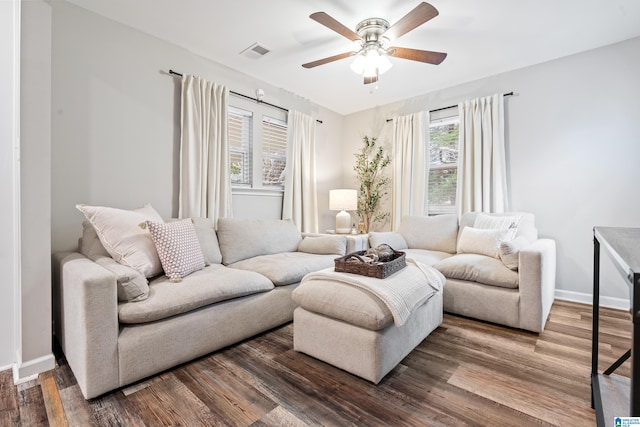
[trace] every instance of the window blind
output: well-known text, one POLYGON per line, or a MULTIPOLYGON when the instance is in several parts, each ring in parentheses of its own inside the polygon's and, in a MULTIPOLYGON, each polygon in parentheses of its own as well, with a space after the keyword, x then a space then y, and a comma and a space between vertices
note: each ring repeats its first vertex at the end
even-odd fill
POLYGON ((275 119, 267 116, 263 116, 262 125, 262 134, 263 132, 262 145, 263 177, 262 184, 265 186, 283 186, 284 182, 286 162, 287 136, 287 123, 281 120, 275 119))
POLYGON ((229 107, 228 122, 228 136, 230 149, 231 179, 232 184, 247 185, 251 185, 252 164, 251 157, 252 131, 252 123, 253 115, 251 112, 233 107, 229 107))

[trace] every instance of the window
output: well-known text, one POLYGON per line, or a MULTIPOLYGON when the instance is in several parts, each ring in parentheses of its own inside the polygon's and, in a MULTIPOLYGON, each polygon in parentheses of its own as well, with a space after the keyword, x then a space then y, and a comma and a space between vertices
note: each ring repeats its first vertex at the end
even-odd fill
POLYGON ((228 134, 230 150, 230 169, 232 185, 251 185, 252 179, 252 130, 253 114, 248 111, 232 107, 229 107, 228 120, 228 134))
POLYGON ((229 106, 228 123, 228 130, 230 150, 230 171, 232 187, 235 191, 252 193, 252 190, 283 191, 285 174, 287 138, 287 130, 286 111, 280 113, 260 104, 256 105, 248 102, 238 101, 239 106, 229 106))
POLYGON ((262 125, 262 182, 263 186, 283 186, 284 182, 286 161, 287 133, 287 125, 284 121, 265 116, 263 116, 262 125))
POLYGON ((429 152, 430 162, 427 209, 428 216, 456 212, 455 202, 456 202, 458 155, 459 118, 456 116, 434 121, 431 123, 429 132, 430 146, 429 152))

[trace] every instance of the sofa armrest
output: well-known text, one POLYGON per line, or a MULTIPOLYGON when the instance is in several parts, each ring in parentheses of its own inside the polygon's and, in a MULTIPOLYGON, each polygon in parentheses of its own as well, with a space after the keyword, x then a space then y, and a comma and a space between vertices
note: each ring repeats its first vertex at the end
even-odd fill
POLYGON ((114 274, 79 253, 67 252, 54 255, 54 306, 56 335, 83 394, 88 399, 119 387, 118 344, 119 327, 116 278, 114 274))
POLYGON ((523 329, 542 333, 555 296, 556 260, 556 245, 554 240, 548 239, 539 239, 519 252, 519 283, 520 299, 519 304, 520 326, 523 329))

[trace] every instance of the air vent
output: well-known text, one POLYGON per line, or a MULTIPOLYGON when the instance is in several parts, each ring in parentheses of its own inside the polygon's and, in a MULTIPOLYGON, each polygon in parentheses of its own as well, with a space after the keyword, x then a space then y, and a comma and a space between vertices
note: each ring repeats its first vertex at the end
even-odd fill
POLYGON ((263 46, 262 46, 257 43, 252 44, 252 45, 240 52, 240 54, 252 59, 258 59, 271 51, 263 46))

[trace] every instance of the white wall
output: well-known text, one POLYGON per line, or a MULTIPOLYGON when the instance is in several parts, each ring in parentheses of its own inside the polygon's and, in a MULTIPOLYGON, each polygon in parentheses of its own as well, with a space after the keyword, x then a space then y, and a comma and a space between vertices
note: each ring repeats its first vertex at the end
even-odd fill
POLYGON ((14 363, 16 346, 15 333, 15 292, 18 282, 18 276, 16 266, 17 258, 17 241, 15 233, 17 206, 16 192, 17 184, 16 175, 17 162, 14 157, 15 149, 18 145, 18 99, 14 98, 14 91, 17 87, 19 76, 19 2, 3 1, 0 5, 0 72, 0 199, 4 201, 4 205, 0 212, 0 269, 3 273, 4 280, 0 280, 0 370, 14 363))
MULTIPOLYGON (((52 122, 53 130, 52 179, 52 243, 54 251, 75 248, 81 232, 81 214, 74 209, 77 203, 95 204, 126 208, 133 208, 149 201, 162 216, 175 216, 177 212, 178 158, 180 105, 179 101, 180 79, 167 74, 169 69, 200 76, 228 86, 231 90, 251 96, 261 87, 265 92, 265 101, 288 108, 297 109, 324 121, 318 128, 320 166, 318 187, 321 212, 328 211, 328 200, 322 200, 329 189, 341 185, 342 163, 333 161, 331 154, 339 151, 343 117, 290 93, 200 57, 186 50, 64 2, 53 2, 53 95, 52 122)), ((281 198, 267 194, 260 196, 234 195, 235 215, 239 217, 280 217, 281 198)), ((332 223, 321 223, 321 229, 331 228, 332 223)))
POLYGON ((0 194, 5 203, 0 212, 1 235, 0 244, 0 266, 5 278, 0 286, 0 367, 13 366, 15 380, 20 381, 40 372, 53 368, 55 363, 51 346, 50 192, 51 7, 47 1, 0 2, 0 55, 3 59, 0 71, 0 194))
MULTIPOLYGON (((73 208, 76 203, 101 204, 131 208, 150 201, 164 217, 177 214, 177 152, 179 140, 179 80, 166 74, 169 69, 195 74, 229 86, 233 90, 250 95, 262 87, 269 102, 305 112, 325 121, 319 128, 318 184, 321 222, 320 229, 333 228, 335 213, 328 211, 328 189, 355 186, 352 165, 363 135, 378 136, 389 148, 391 125, 386 122, 388 117, 455 104, 464 99, 515 90, 516 96, 507 98, 507 150, 512 209, 535 212, 541 236, 555 238, 558 245, 558 295, 585 299, 592 290, 592 229, 593 225, 640 226, 640 202, 634 198, 640 171, 635 164, 640 148, 640 78, 640 38, 542 64, 494 76, 343 117, 291 94, 188 52, 176 46, 63 2, 53 2, 52 169, 52 250, 73 249, 80 234, 81 215, 73 208)), ((272 217, 278 212, 279 199, 271 195, 253 196, 235 194, 237 217, 272 217)), ((603 292, 613 304, 627 298, 627 287, 605 260, 603 292)))
MULTIPOLYGON (((556 239, 558 251, 557 287, 559 296, 590 301, 593 261, 592 229, 595 225, 640 227, 640 201, 638 189, 640 182, 640 77, 640 37, 620 43, 518 70, 497 75, 347 116, 345 121, 343 157, 358 150, 362 135, 378 136, 390 145, 392 125, 384 120, 390 117, 457 104, 464 99, 514 91, 516 96, 506 97, 508 175, 512 209, 532 212, 536 215, 540 236, 556 239)), ((625 304, 619 299, 629 299, 626 285, 606 259, 603 263, 601 294, 608 305, 625 304)), ((351 165, 344 164, 345 181, 354 182, 351 165)))
POLYGON ((21 2, 20 113, 20 270, 20 301, 17 316, 18 352, 14 378, 23 379, 54 367, 55 361, 52 353, 51 302, 51 251, 50 238, 51 232, 51 68, 51 3, 43 0, 21 2))

